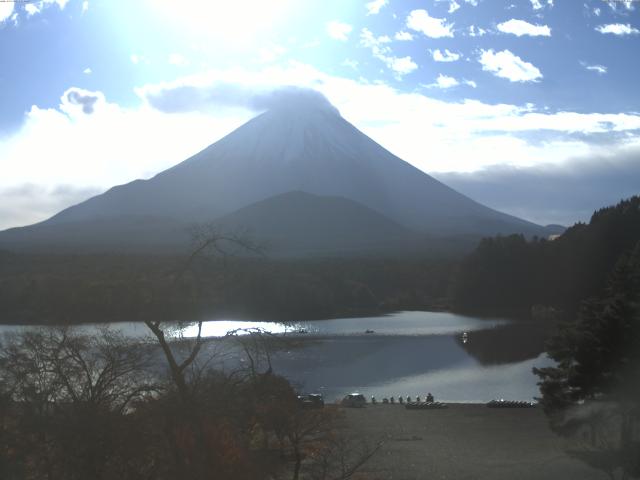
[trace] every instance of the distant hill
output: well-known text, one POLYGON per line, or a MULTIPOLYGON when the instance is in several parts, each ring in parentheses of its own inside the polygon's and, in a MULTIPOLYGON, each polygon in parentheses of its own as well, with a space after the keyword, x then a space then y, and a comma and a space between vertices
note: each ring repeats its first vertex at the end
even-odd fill
POLYGON ((492 313, 509 312, 529 312, 534 305, 550 306, 569 315, 574 314, 582 300, 602 294, 608 276, 621 256, 629 254, 634 248, 640 248, 640 197, 635 196, 616 205, 596 211, 588 224, 579 223, 568 229, 553 242, 542 239, 530 241, 519 235, 487 238, 461 264, 453 290, 455 307, 460 310, 492 313))
POLYGON ((253 204, 223 217, 216 221, 222 231, 239 231, 246 229, 251 238, 256 238, 264 243, 267 253, 279 255, 305 255, 347 253, 358 255, 399 251, 409 249, 413 251, 424 247, 424 236, 417 233, 356 202, 340 197, 319 196, 301 192, 288 192, 253 204))
MULTIPOLYGON (((380 232, 395 224, 397 235, 415 231, 432 237, 469 236, 520 233, 527 235, 548 235, 545 228, 486 207, 455 191, 387 151, 348 122, 322 97, 318 94, 279 105, 263 113, 196 155, 148 180, 138 180, 112 188, 103 194, 66 209, 42 223, 0 233, 0 247, 47 249, 54 247, 70 248, 138 249, 147 245, 151 248, 172 248, 185 240, 184 228, 192 224, 223 219, 238 226, 243 218, 255 222, 258 215, 239 211, 234 220, 232 214, 246 207, 289 192, 304 192, 312 195, 343 198, 379 214, 380 232), (383 216, 387 218, 387 227, 381 226, 383 216)), ((320 251, 332 250, 337 246, 336 229, 341 223, 351 229, 342 235, 348 248, 364 247, 391 236, 388 231, 379 239, 367 239, 374 217, 369 211, 361 223, 347 221, 343 218, 323 219, 333 227, 333 235, 304 239, 304 235, 320 230, 308 230, 310 222, 304 221, 298 212, 282 207, 285 198, 261 206, 264 215, 289 211, 297 216, 300 226, 297 232, 292 219, 287 220, 286 232, 304 252, 312 246, 320 251), (323 238, 328 243, 320 244, 318 238, 323 238)), ((266 218, 259 229, 274 238, 266 218)), ((336 205, 335 214, 347 215, 336 205)), ((357 212, 347 209, 355 217, 357 212)))

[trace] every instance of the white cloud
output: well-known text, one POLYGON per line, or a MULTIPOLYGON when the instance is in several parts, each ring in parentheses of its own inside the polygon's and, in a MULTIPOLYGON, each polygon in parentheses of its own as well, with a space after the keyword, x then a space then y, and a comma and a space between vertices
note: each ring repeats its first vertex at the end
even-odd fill
POLYGON ((482 29, 482 28, 471 25, 468 29, 468 35, 472 37, 479 37, 483 36, 487 33, 486 30, 482 29))
POLYGON ((605 0, 609 7, 616 13, 618 12, 618 8, 623 7, 628 11, 634 10, 634 5, 635 0, 605 0))
POLYGON ((41 12, 42 6, 42 4, 34 3, 28 3, 24 5, 24 8, 28 16, 31 16, 41 12))
MULTIPOLYGON (((24 9, 28 17, 41 13, 43 9, 53 5, 57 5, 60 10, 63 10, 67 4, 68 4, 69 0, 39 0, 41 1, 25 3, 24 9)), ((2 8, 1 5, 6 2, 0 2, 0 9, 2 8)), ((83 6, 83 12, 84 10, 84 4, 83 6)), ((8 2, 9 3, 15 3, 13 2, 8 2)), ((87 5, 88 8, 88 2, 87 5)))
POLYGON ((350 34, 352 30, 352 26, 348 24, 337 21, 331 21, 327 23, 326 28, 328 35, 332 38, 341 41, 347 41, 350 34))
POLYGON ((414 39, 413 35, 409 32, 404 31, 400 31, 395 34, 394 39, 400 41, 411 41, 414 39))
POLYGON ((442 89, 446 89, 460 85, 459 82, 453 77, 447 76, 440 73, 435 82, 436 83, 429 85, 435 87, 442 89))
POLYGON ((629 24, 616 24, 609 24, 597 26, 595 30, 603 34, 612 34, 621 36, 624 35, 632 35, 639 34, 640 30, 637 29, 629 24))
POLYGON ((374 57, 385 63, 387 67, 395 73, 396 78, 400 79, 404 75, 410 73, 418 68, 418 65, 414 62, 410 56, 400 57, 393 56, 391 48, 387 45, 392 40, 386 35, 376 37, 368 28, 363 28, 360 37, 360 45, 370 49, 374 57))
POLYGON ((544 77, 539 69, 530 63, 524 61, 507 49, 499 52, 495 52, 491 49, 489 50, 481 50, 481 54, 479 60, 482 66, 483 70, 490 72, 499 77, 508 79, 512 82, 522 82, 537 81, 544 77))
POLYGON ((607 73, 608 70, 606 66, 596 64, 594 65, 590 65, 585 62, 580 62, 581 65, 587 70, 595 72, 599 74, 603 74, 607 73))
POLYGON ((136 65, 139 64, 142 59, 142 57, 136 54, 131 54, 130 57, 131 62, 136 65))
POLYGON ((361 31, 360 40, 360 44, 365 47, 372 49, 374 54, 382 53, 386 53, 390 52, 390 48, 384 44, 391 43, 391 39, 386 35, 381 36, 377 37, 367 28, 363 28, 361 31))
POLYGON ((447 89, 461 85, 467 85, 475 89, 477 86, 476 82, 469 80, 464 79, 460 81, 453 77, 441 74, 439 75, 434 83, 426 85, 421 85, 427 88, 432 88, 447 89))
POLYGON ((367 15, 373 15, 378 14, 381 9, 382 8, 388 4, 388 0, 374 0, 372 1, 367 3, 365 6, 367 10, 367 15))
POLYGON ((515 35, 519 37, 524 35, 533 36, 551 36, 551 31, 549 27, 545 25, 535 25, 522 20, 515 19, 511 19, 497 25, 497 29, 502 32, 515 35))
POLYGON ((83 73, 88 75, 92 73, 92 69, 89 67, 88 67, 83 70, 83 73))
POLYGON ((431 51, 432 55, 434 61, 441 62, 454 62, 460 59, 461 55, 457 53, 449 51, 448 49, 444 49, 444 52, 442 52, 438 49, 434 49, 436 50, 431 51))
POLYGON ((0 24, 11 17, 13 15, 14 9, 14 5, 16 5, 12 2, 0 2, 0 24))
POLYGON ((465 0, 466 3, 471 5, 475 7, 476 6, 478 5, 478 0, 465 0))
POLYGON ((451 0, 450 3, 448 11, 449 14, 453 13, 460 8, 460 6, 455 0, 451 0))
POLYGON ((164 114, 144 104, 136 108, 128 109, 106 101, 100 92, 87 92, 80 89, 68 89, 57 108, 31 107, 19 131, 0 142, 0 197, 3 205, 0 217, 0 228, 27 224, 43 220, 60 210, 114 185, 125 183, 138 178, 148 178, 159 171, 187 158, 250 118, 250 113, 239 114, 227 111, 226 115, 180 114, 164 114), (83 109, 95 97, 92 114, 85 114, 83 109), (4 215, 7 205, 11 205, 12 213, 4 215), (61 192, 60 185, 67 185, 69 192, 61 192), (69 92, 77 93, 69 100, 69 92), (23 185, 32 186, 26 192, 23 185))
POLYGON ((553 8, 554 4, 554 0, 546 0, 546 5, 541 2, 543 1, 539 0, 530 0, 530 2, 534 11, 537 11, 542 9, 546 6, 550 8, 553 8))
POLYGON ((88 0, 84 0, 82 4, 82 13, 86 13, 89 9, 89 2, 88 0))
POLYGON ((599 8, 594 8, 593 10, 593 14, 596 16, 600 16, 601 12, 601 9, 599 8))
POLYGON ((453 24, 447 24, 445 19, 431 17, 426 10, 421 9, 411 11, 406 21, 407 27, 415 31, 421 32, 426 36, 432 38, 453 37, 453 24))
POLYGON ((399 75, 402 76, 412 72, 418 68, 418 66, 409 55, 404 57, 388 57, 385 62, 389 68, 399 75))

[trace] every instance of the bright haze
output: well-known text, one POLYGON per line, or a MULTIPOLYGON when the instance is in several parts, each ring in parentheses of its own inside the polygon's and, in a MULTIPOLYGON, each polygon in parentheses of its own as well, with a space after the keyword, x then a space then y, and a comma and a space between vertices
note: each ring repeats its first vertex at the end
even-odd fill
POLYGON ((462 193, 490 207, 542 225, 587 220, 593 210, 640 191, 640 94, 637 87, 640 59, 640 4, 634 1, 486 0, 375 0, 370 2, 273 0, 224 2, 160 0, 120 1, 46 0, 27 3, 0 2, 0 168, 0 229, 32 224, 117 185, 150 178, 206 148, 255 116, 282 102, 283 87, 300 87, 323 94, 342 117, 392 153, 462 193))

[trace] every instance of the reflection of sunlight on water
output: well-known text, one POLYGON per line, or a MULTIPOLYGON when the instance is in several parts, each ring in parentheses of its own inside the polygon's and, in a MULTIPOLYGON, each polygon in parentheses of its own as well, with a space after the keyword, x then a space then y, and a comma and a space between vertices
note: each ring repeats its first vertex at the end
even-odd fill
MULTIPOLYGON (((212 321, 204 322, 202 328, 202 337, 222 337, 233 331, 237 331, 238 335, 248 333, 247 330, 253 330, 260 329, 273 334, 280 334, 295 331, 300 327, 286 325, 281 323, 241 321, 226 320, 212 321)), ((180 335, 186 338, 192 338, 197 336, 199 326, 195 323, 187 326, 181 330, 176 331, 174 335, 180 335)))
MULTIPOLYGON (((280 323, 253 321, 218 320, 203 322, 203 337, 222 337, 230 331, 238 329, 263 329, 268 332, 277 334, 290 333, 307 333, 313 335, 358 335, 368 333, 372 335, 390 335, 395 336, 412 335, 446 335, 481 330, 503 326, 511 322, 501 318, 482 319, 445 312, 403 311, 381 316, 371 317, 342 318, 312 321, 303 321, 287 325, 280 323)), ((197 324, 193 323, 181 329, 176 329, 175 334, 188 338, 195 337, 197 333, 197 324)))
MULTIPOLYGON (((311 335, 359 335, 369 331, 371 336, 405 336, 446 335, 488 329, 505 325, 512 322, 502 318, 481 319, 447 312, 403 311, 373 317, 340 318, 312 321, 302 321, 288 324, 260 321, 214 320, 203 322, 203 337, 223 337, 230 331, 238 329, 262 329, 273 334, 296 333, 307 333, 311 335)), ((145 324, 140 322, 120 322, 103 324, 131 338, 149 337, 150 333, 145 324)), ((173 337, 194 338, 197 334, 197 323, 193 322, 165 324, 173 337)), ((33 327, 23 326, 0 325, 0 333, 19 332, 33 327)), ((93 334, 100 325, 96 324, 85 324, 76 328, 84 333, 93 334)))

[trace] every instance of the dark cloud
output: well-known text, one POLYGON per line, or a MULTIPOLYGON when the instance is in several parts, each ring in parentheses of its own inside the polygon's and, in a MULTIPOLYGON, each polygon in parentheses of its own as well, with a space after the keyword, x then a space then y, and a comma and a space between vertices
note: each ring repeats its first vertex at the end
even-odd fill
POLYGON ((433 175, 446 184, 479 202, 505 212, 542 224, 558 223, 569 226, 578 221, 588 221, 592 213, 599 208, 616 203, 621 199, 640 194, 640 148, 621 150, 615 155, 594 155, 573 160, 561 166, 553 165, 546 165, 524 168, 496 166, 472 173, 439 173, 433 175))
POLYGON ((93 113, 95 109, 95 104, 101 99, 99 94, 86 91, 79 89, 71 89, 66 92, 66 99, 70 104, 74 105, 78 105, 82 107, 82 112, 88 115, 93 113))
POLYGON ((168 113, 180 113, 192 111, 210 111, 218 107, 242 107, 257 111, 261 111, 285 108, 295 110, 306 108, 318 108, 337 113, 337 109, 332 105, 323 94, 313 89, 292 86, 280 87, 272 89, 254 89, 243 86, 226 83, 219 83, 214 85, 200 86, 192 86, 186 85, 166 87, 157 90, 147 91, 144 95, 150 105, 158 110, 168 113))
POLYGON ((61 185, 50 188, 40 185, 28 183, 12 187, 0 188, 0 230, 14 227, 27 225, 44 220, 57 213, 63 209, 81 202, 99 193, 99 188, 82 188, 69 185, 61 185))

